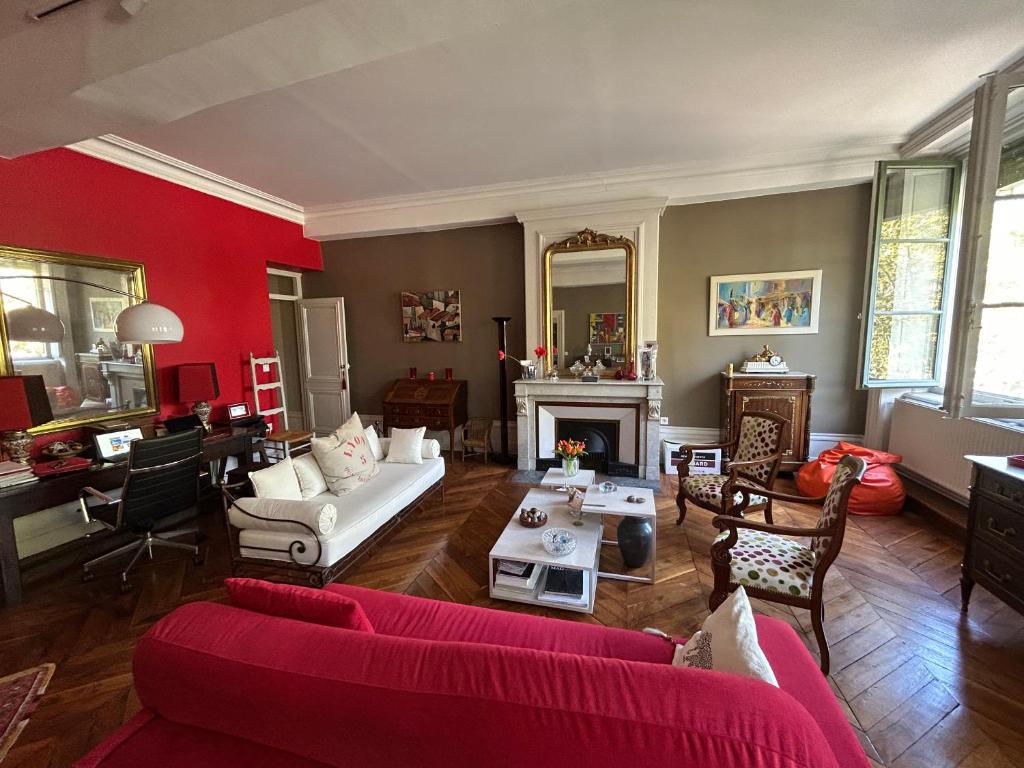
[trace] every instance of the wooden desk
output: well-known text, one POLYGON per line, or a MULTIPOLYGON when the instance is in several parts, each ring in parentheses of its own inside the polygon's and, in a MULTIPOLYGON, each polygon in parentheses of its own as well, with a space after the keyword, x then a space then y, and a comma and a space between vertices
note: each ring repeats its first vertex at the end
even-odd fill
POLYGON ((451 455, 454 462, 455 438, 456 429, 468 420, 467 397, 467 382, 463 380, 452 380, 398 379, 390 386, 383 400, 383 432, 388 436, 390 427, 413 428, 423 426, 432 431, 445 431, 449 432, 451 455))
MULTIPOLYGON (((127 462, 115 463, 97 463, 86 469, 62 475, 52 476, 31 484, 0 490, 0 581, 6 603, 10 605, 22 602, 23 596, 21 573, 14 528, 14 519, 46 509, 77 500, 79 489, 88 485, 105 492, 123 486, 127 470, 127 462)), ((203 439, 203 462, 219 461, 234 455, 242 466, 251 463, 253 439, 261 434, 258 430, 228 429, 214 431, 203 439)), ((223 479, 226 462, 221 461, 217 476, 223 479)))

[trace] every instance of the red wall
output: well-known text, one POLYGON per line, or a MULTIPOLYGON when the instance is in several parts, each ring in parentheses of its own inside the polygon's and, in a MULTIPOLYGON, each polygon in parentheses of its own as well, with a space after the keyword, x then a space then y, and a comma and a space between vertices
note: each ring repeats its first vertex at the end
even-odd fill
POLYGON ((226 403, 253 399, 248 380, 248 355, 273 353, 266 271, 267 262, 312 270, 323 269, 319 243, 303 238, 301 226, 195 191, 62 148, 10 160, 0 158, 0 244, 138 261, 145 264, 149 298, 177 312, 186 330, 182 343, 154 346, 162 414, 186 413, 188 408, 177 401, 175 367, 182 362, 215 362, 222 396, 215 402, 214 417, 220 416, 226 403))

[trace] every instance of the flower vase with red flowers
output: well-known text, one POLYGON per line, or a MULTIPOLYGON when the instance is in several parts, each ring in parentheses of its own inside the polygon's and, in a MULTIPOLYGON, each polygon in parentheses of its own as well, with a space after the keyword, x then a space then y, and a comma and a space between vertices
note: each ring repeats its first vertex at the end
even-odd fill
POLYGON ((566 477, 572 477, 578 474, 580 466, 580 458, 587 455, 586 446, 585 441, 580 441, 569 439, 558 440, 555 447, 554 453, 562 458, 562 466, 563 472, 566 477))
POLYGON ((522 375, 523 379, 536 379, 538 369, 543 369, 543 359, 547 353, 543 346, 539 346, 534 349, 534 354, 537 359, 536 364, 533 360, 525 359, 519 359, 507 354, 502 350, 498 350, 498 360, 503 361, 510 359, 520 364, 522 368, 522 375))

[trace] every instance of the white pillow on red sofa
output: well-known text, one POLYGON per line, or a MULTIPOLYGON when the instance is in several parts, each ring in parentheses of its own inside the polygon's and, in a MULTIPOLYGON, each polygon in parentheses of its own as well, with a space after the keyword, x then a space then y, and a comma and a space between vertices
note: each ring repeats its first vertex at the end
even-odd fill
POLYGON ((313 438, 311 442, 313 453, 329 489, 333 494, 340 495, 347 493, 376 476, 380 470, 357 413, 353 413, 349 420, 329 436, 322 438, 313 438))
POLYGON ((674 666, 708 669, 742 675, 759 679, 778 687, 778 682, 768 661, 758 643, 756 626, 748 598, 743 587, 739 587, 705 620, 701 628, 683 645, 677 645, 672 662, 674 666))

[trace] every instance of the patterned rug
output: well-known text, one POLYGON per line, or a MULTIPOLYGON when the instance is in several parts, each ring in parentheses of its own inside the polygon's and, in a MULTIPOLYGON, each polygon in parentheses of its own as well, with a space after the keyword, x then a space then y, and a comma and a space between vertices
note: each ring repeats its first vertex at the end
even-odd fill
POLYGON ((22 671, 0 679, 0 763, 4 760, 16 740, 29 721, 29 717, 46 688, 55 670, 55 665, 48 663, 31 669, 22 671))

